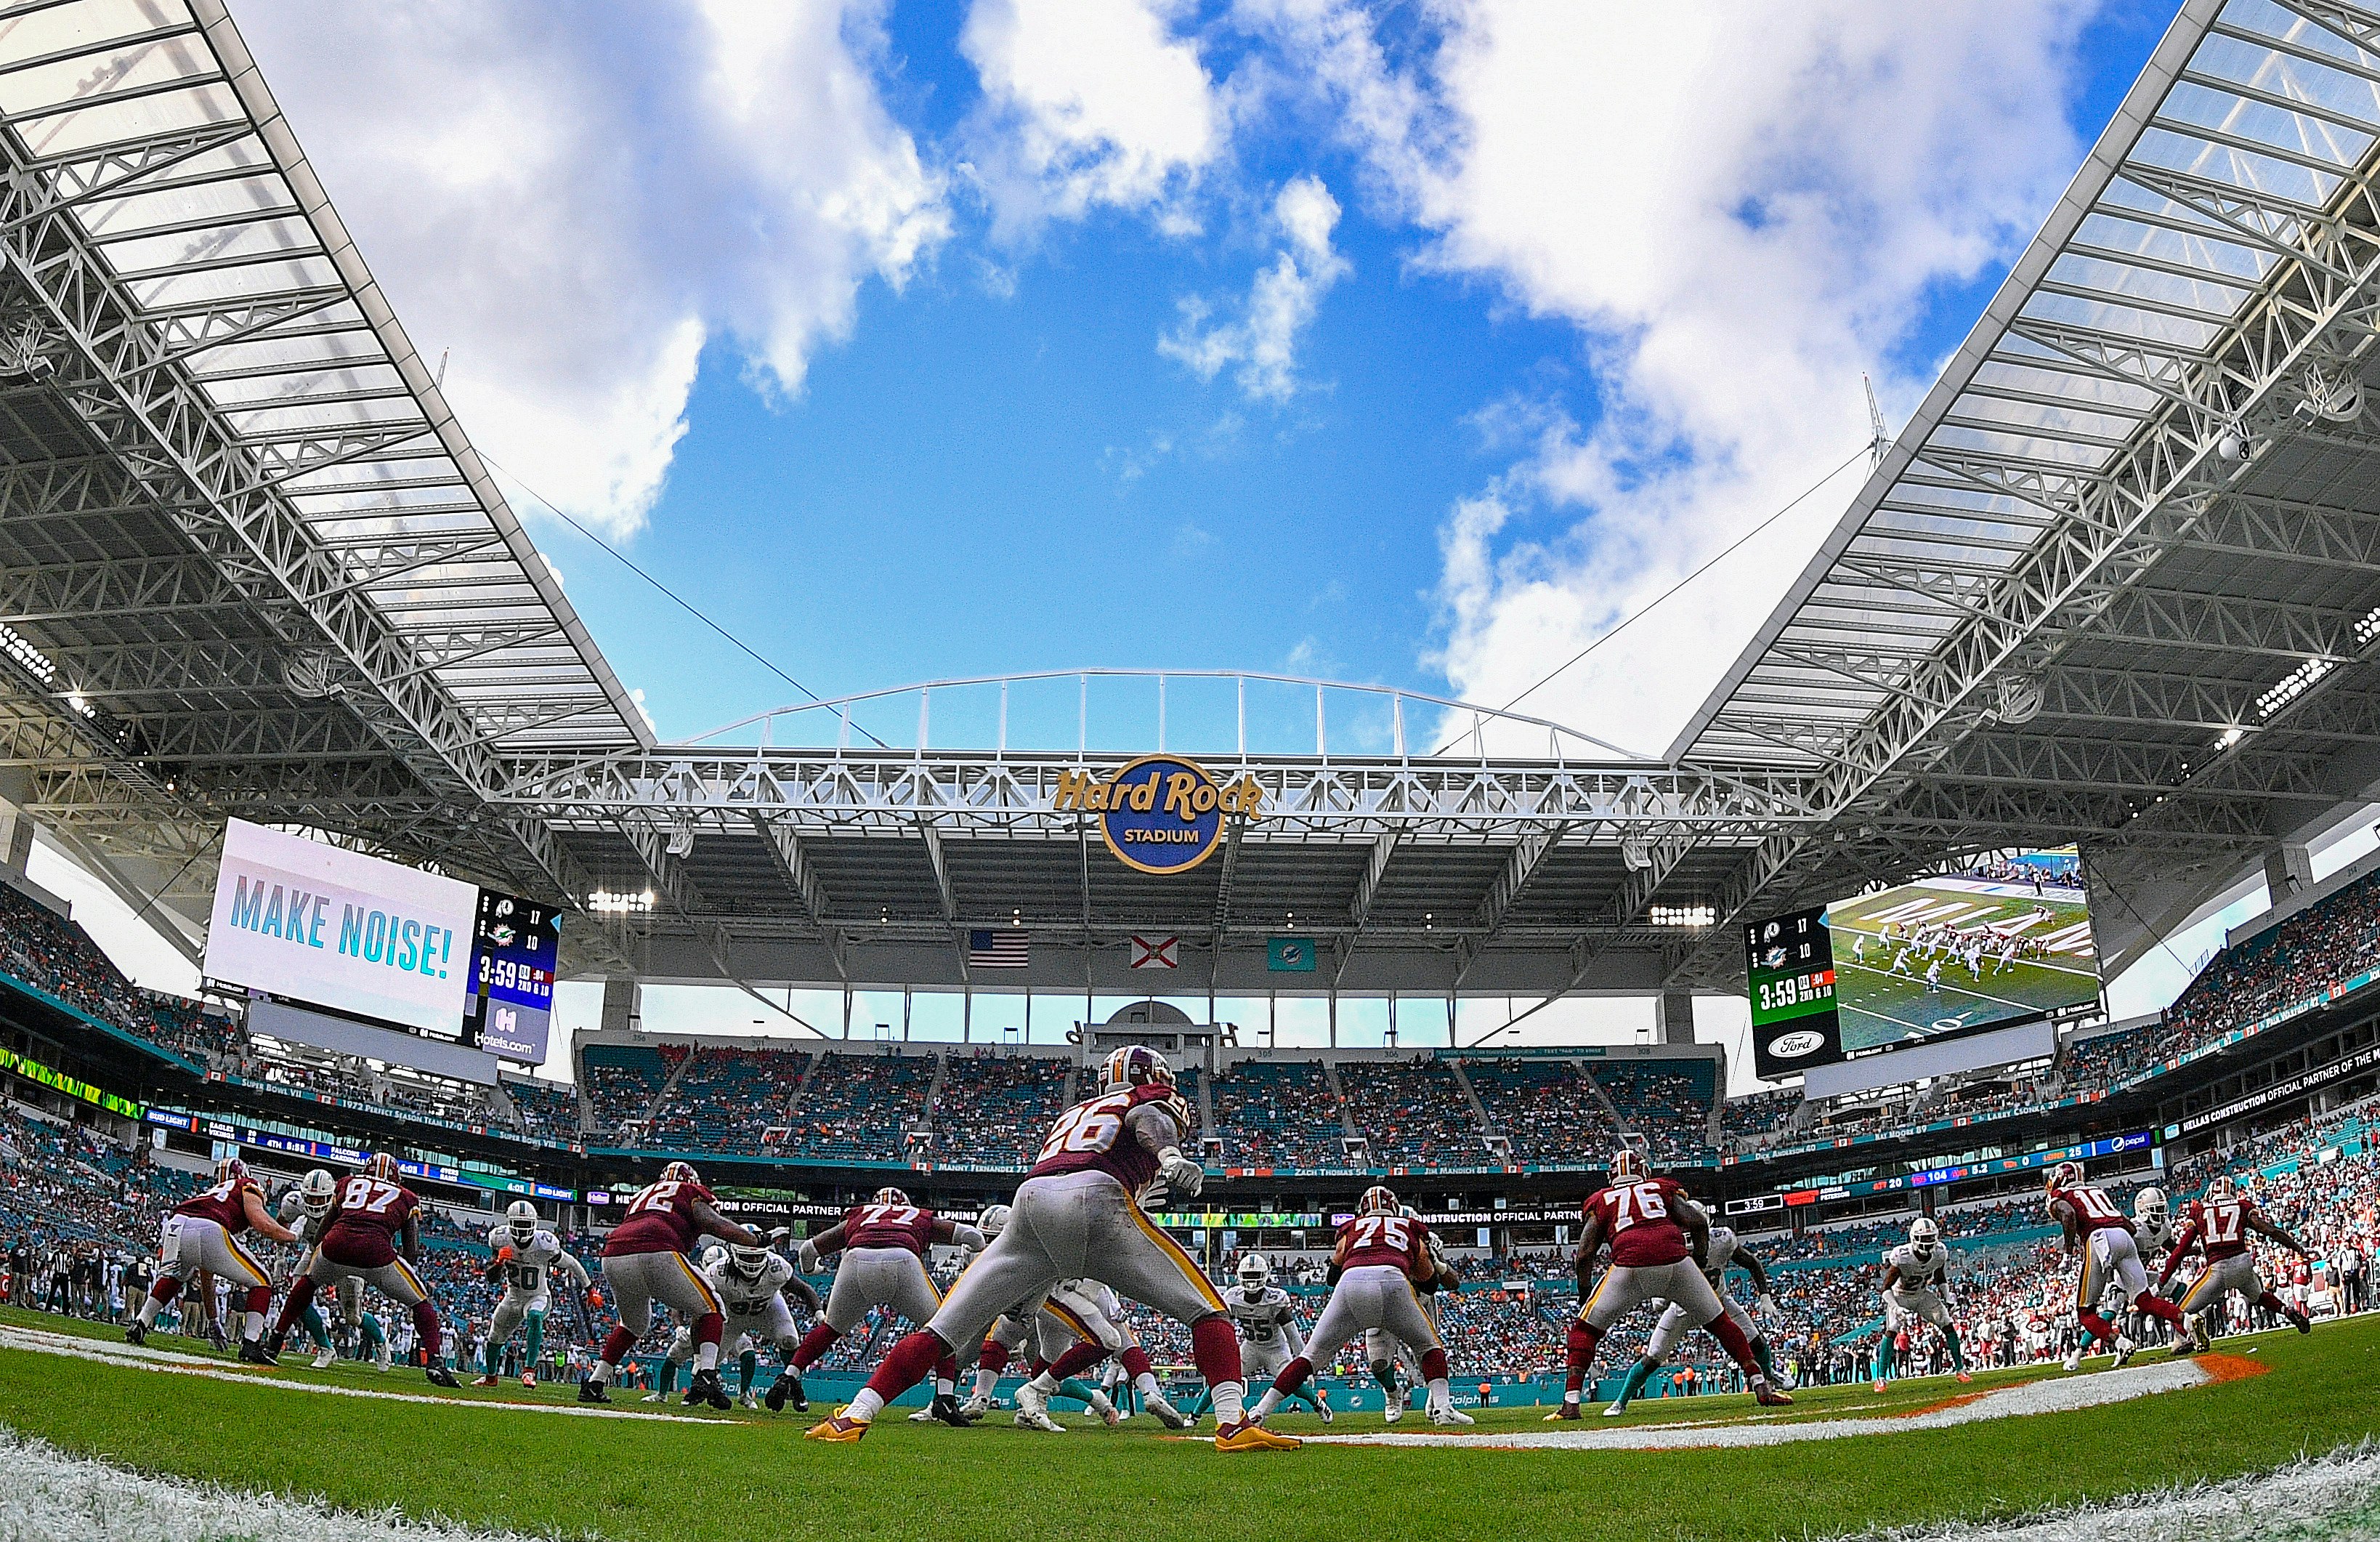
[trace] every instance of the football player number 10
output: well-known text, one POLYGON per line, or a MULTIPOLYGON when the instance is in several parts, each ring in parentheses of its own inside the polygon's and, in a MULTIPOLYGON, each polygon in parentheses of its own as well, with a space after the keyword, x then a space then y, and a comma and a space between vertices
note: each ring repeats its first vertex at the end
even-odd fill
POLYGON ((1111 1149, 1122 1129, 1123 1110, 1129 1105, 1129 1095, 1090 1100, 1071 1110, 1060 1119, 1039 1149, 1039 1160, 1047 1160, 1063 1153, 1103 1152, 1111 1149))

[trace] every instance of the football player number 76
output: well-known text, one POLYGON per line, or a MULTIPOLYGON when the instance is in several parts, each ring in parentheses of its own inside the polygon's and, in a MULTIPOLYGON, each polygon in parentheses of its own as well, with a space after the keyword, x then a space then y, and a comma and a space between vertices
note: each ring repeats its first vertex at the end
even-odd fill
POLYGON ((1666 1204, 1657 1184, 1650 1183, 1640 1184, 1615 1189, 1615 1232, 1627 1229, 1641 1220, 1654 1220, 1665 1218, 1667 1214, 1666 1204))

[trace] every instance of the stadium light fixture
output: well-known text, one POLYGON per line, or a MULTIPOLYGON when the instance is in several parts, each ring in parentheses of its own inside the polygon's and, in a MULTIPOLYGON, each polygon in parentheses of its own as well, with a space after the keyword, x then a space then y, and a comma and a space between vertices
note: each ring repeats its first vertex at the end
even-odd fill
POLYGON ((1717 911, 1715 905, 1704 904, 1684 905, 1652 905, 1649 912, 1651 925, 1658 927, 1697 929, 1708 928, 1717 924, 1717 911))
POLYGON ((621 914, 645 913, 653 910, 656 900, 654 892, 649 889, 641 892, 613 892, 598 889, 588 896, 586 907, 591 912, 621 914))

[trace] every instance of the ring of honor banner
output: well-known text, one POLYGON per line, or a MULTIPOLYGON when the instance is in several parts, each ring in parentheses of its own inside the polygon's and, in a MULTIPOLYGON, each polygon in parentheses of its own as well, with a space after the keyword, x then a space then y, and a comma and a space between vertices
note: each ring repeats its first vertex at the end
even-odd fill
POLYGON ((467 1004, 465 1039, 490 1053, 536 1067, 547 1058, 562 914, 555 906, 483 889, 480 893, 474 926, 471 960, 472 993, 467 1004))
POLYGON ((1843 1057, 1836 1002, 1836 976, 1830 934, 1824 909, 1812 909, 1746 925, 1747 973, 1756 1076, 1770 1082, 1843 1057))

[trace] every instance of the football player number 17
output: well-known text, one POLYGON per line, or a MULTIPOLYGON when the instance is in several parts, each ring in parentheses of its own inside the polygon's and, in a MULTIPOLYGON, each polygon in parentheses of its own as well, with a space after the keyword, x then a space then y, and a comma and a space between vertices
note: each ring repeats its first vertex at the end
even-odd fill
POLYGON ((1102 1152, 1111 1149, 1123 1125, 1122 1111, 1129 1099, 1121 1098, 1098 1099, 1076 1106, 1060 1119, 1039 1150, 1039 1160, 1047 1160, 1064 1153, 1102 1152))
POLYGON ((1663 1219, 1667 1214, 1666 1204, 1658 1184, 1649 1182, 1614 1189, 1616 1217, 1614 1232, 1625 1230, 1641 1220, 1663 1219))

